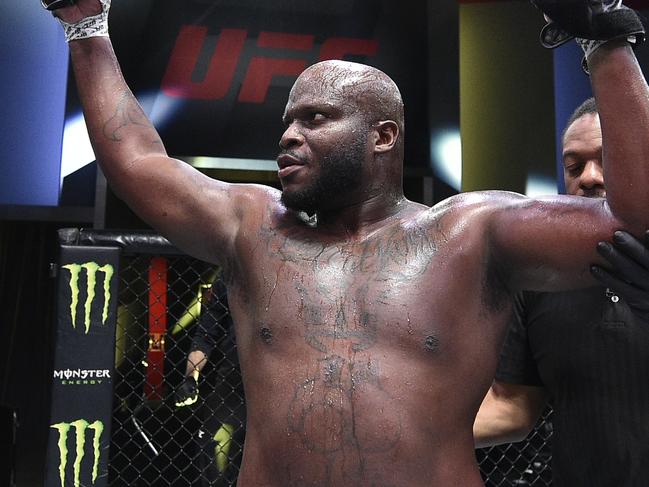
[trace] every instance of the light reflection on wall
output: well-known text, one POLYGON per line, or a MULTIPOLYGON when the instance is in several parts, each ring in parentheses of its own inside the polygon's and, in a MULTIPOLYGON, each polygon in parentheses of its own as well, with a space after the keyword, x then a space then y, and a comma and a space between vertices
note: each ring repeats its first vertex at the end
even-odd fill
MULTIPOLYGON (((434 174, 450 186, 458 191, 461 189, 462 167, 461 137, 458 129, 448 129, 438 131, 431 135, 430 145, 431 151, 431 164, 434 174)), ((532 172, 528 175, 525 190, 525 194, 530 197, 535 197, 547 195, 554 195, 558 194, 557 180, 549 175, 532 172)))
POLYGON ((530 197, 535 197, 547 195, 554 195, 558 194, 557 180, 551 176, 534 173, 529 173, 526 184, 525 194, 530 197))
MULTIPOLYGON (((62 185, 64 177, 95 161, 96 158, 90 142, 84 117, 81 111, 66 115, 63 138, 60 181, 62 185)), ((137 96, 139 103, 157 128, 163 127, 174 115, 179 107, 180 103, 158 92, 151 92, 137 96)))
POLYGON ((459 192, 461 188, 462 170, 462 159, 461 140, 460 133, 458 128, 449 128, 447 129, 441 129, 431 134, 430 142, 431 164, 434 174, 447 184, 459 192))
POLYGON ((82 114, 78 113, 68 116, 65 121, 62 148, 61 167, 60 184, 62 185, 64 177, 74 172, 95 160, 94 152, 91 146, 86 126, 85 120, 82 114))

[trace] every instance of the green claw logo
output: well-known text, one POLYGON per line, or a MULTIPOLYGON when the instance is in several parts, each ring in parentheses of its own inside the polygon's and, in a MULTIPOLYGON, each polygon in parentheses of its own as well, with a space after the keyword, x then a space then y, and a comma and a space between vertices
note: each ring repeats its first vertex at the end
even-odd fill
POLYGON ((79 299, 79 288, 78 283, 81 272, 85 269, 87 276, 87 296, 84 305, 84 317, 85 333, 89 333, 91 318, 91 307, 96 294, 95 289, 98 271, 104 273, 103 289, 104 299, 104 303, 102 315, 102 324, 105 324, 108 316, 109 303, 111 298, 110 289, 110 283, 114 273, 114 269, 112 265, 108 264, 100 266, 95 262, 89 262, 82 264, 69 264, 61 266, 70 271, 70 278, 69 285, 71 293, 71 297, 70 310, 73 328, 76 328, 76 312, 79 299))
POLYGON ((68 434, 71 428, 74 428, 76 441, 75 456, 73 467, 74 483, 74 487, 80 487, 81 464, 85 454, 86 438, 86 430, 93 430, 93 438, 92 442, 93 454, 92 483, 94 484, 97 478, 100 456, 100 442, 104 427, 103 422, 98 420, 91 423, 83 419, 79 419, 70 423, 62 422, 49 426, 59 432, 58 446, 60 455, 59 466, 59 475, 61 487, 65 487, 65 480, 68 457, 68 434))

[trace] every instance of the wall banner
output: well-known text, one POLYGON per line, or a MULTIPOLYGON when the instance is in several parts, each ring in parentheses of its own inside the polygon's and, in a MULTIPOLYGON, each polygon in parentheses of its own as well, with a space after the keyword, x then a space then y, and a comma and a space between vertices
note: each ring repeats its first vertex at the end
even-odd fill
POLYGON ((58 301, 50 421, 45 485, 55 487, 108 486, 108 464, 112 407, 116 318, 118 291, 118 269, 120 249, 108 247, 61 246, 58 270, 58 301))

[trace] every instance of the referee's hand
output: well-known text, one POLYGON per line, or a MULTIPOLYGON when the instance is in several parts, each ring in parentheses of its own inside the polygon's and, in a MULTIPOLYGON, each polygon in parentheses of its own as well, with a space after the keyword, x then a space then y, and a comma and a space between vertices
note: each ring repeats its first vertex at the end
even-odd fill
POLYGON ((628 233, 623 231, 617 231, 614 235, 612 244, 607 242, 599 242, 597 249, 599 254, 610 263, 611 269, 605 269, 599 266, 593 266, 591 270, 594 277, 624 299, 637 317, 649 323, 649 231, 645 236, 644 243, 628 233))
POLYGON ((197 379, 193 376, 187 376, 176 390, 175 397, 175 407, 183 407, 191 405, 197 402, 198 398, 198 386, 197 379))

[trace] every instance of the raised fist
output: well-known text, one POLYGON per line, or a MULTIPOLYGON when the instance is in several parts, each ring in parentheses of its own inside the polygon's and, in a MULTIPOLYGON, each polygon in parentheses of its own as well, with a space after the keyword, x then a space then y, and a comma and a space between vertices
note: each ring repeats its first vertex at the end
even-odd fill
POLYGON ((41 0, 42 5, 47 9, 53 12, 53 15, 58 18, 64 29, 66 40, 69 42, 73 40, 83 39, 91 37, 108 36, 108 16, 111 0, 41 0))
POLYGON ((580 39, 604 41, 616 39, 626 39, 638 44, 643 41, 645 30, 636 12, 623 5, 621 0, 530 0, 534 5, 542 11, 547 19, 551 19, 542 31, 541 36, 541 42, 545 47, 554 48, 575 37, 580 39))

